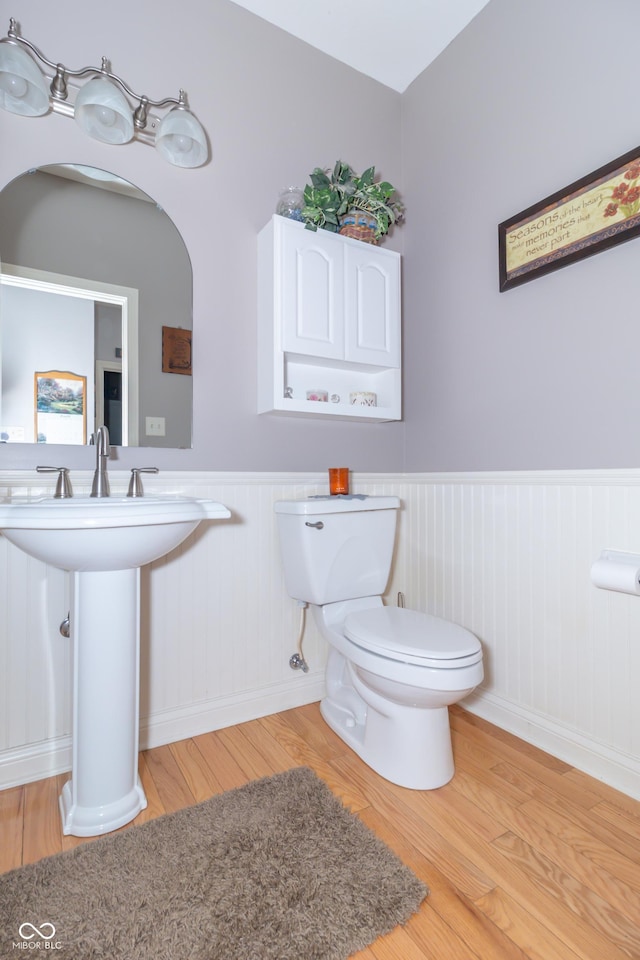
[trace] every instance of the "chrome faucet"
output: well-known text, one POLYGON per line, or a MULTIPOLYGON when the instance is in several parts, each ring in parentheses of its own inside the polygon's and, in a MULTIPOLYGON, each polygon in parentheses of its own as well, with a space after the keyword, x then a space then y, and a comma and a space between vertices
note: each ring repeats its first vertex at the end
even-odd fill
POLYGON ((96 445, 96 469, 94 475, 90 497, 110 497, 109 481, 107 471, 107 466, 110 453, 109 435, 108 428, 102 424, 91 437, 91 443, 96 445))

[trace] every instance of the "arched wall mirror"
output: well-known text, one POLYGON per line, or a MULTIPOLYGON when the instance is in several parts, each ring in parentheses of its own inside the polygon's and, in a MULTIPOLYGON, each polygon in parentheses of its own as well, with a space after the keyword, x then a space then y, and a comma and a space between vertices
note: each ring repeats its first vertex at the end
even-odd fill
POLYGON ((67 443, 80 432, 69 428, 68 418, 81 411, 90 433, 106 422, 114 445, 189 448, 192 442, 192 381, 190 370, 192 315, 192 272, 188 253, 177 228, 157 204, 133 185, 109 173, 85 166, 67 164, 42 167, 16 178, 0 192, 0 439, 6 443, 67 443), (47 384, 48 416, 42 416, 42 398, 34 394, 34 375, 51 370, 60 371, 59 383, 47 384), (87 379, 84 395, 65 405, 63 396, 69 387, 63 373, 87 379))

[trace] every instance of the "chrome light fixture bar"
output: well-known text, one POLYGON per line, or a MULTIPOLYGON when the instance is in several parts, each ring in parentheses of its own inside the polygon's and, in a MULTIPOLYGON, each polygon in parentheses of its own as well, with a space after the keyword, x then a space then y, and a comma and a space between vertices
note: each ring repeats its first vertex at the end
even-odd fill
POLYGON ((185 92, 180 90, 178 99, 152 100, 146 96, 137 94, 118 76, 112 72, 110 62, 102 57, 101 68, 90 66, 74 71, 48 60, 34 44, 20 36, 18 23, 11 17, 7 36, 0 39, 0 107, 15 114, 34 117, 53 111, 73 118, 87 135, 106 143, 121 144, 134 139, 156 146, 161 156, 170 163, 183 167, 199 167, 207 161, 209 153, 206 133, 189 109, 185 92), (69 78, 79 78, 91 76, 90 80, 79 88, 73 104, 69 102, 69 78), (161 118, 149 113, 149 109, 171 109, 161 118), (42 72, 38 60, 49 70, 50 76, 42 72))

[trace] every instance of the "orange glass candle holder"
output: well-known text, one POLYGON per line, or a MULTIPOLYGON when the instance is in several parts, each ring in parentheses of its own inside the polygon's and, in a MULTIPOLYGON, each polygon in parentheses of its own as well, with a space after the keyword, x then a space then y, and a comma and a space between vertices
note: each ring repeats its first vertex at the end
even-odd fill
POLYGON ((348 495, 349 491, 349 468, 346 467, 328 468, 329 478, 329 487, 331 495, 348 495))

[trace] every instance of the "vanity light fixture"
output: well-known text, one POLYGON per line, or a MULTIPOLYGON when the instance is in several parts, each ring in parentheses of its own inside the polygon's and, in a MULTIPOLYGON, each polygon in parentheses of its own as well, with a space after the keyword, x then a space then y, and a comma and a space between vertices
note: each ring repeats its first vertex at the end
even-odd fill
POLYGON ((104 57, 100 68, 89 66, 76 71, 48 60, 32 43, 20 36, 17 21, 11 17, 7 36, 0 39, 0 107, 15 114, 32 117, 45 115, 50 110, 73 118, 87 135, 106 143, 119 144, 135 139, 156 146, 162 157, 172 164, 183 167, 196 167, 206 163, 209 153, 206 135, 200 123, 189 110, 185 92, 180 90, 179 97, 155 101, 133 92, 120 77, 111 72, 110 62, 104 57), (69 78, 91 76, 90 80, 78 89, 74 103, 69 102, 69 78), (149 113, 149 108, 169 110, 161 118, 149 113), (38 60, 50 71, 43 73, 38 60))

